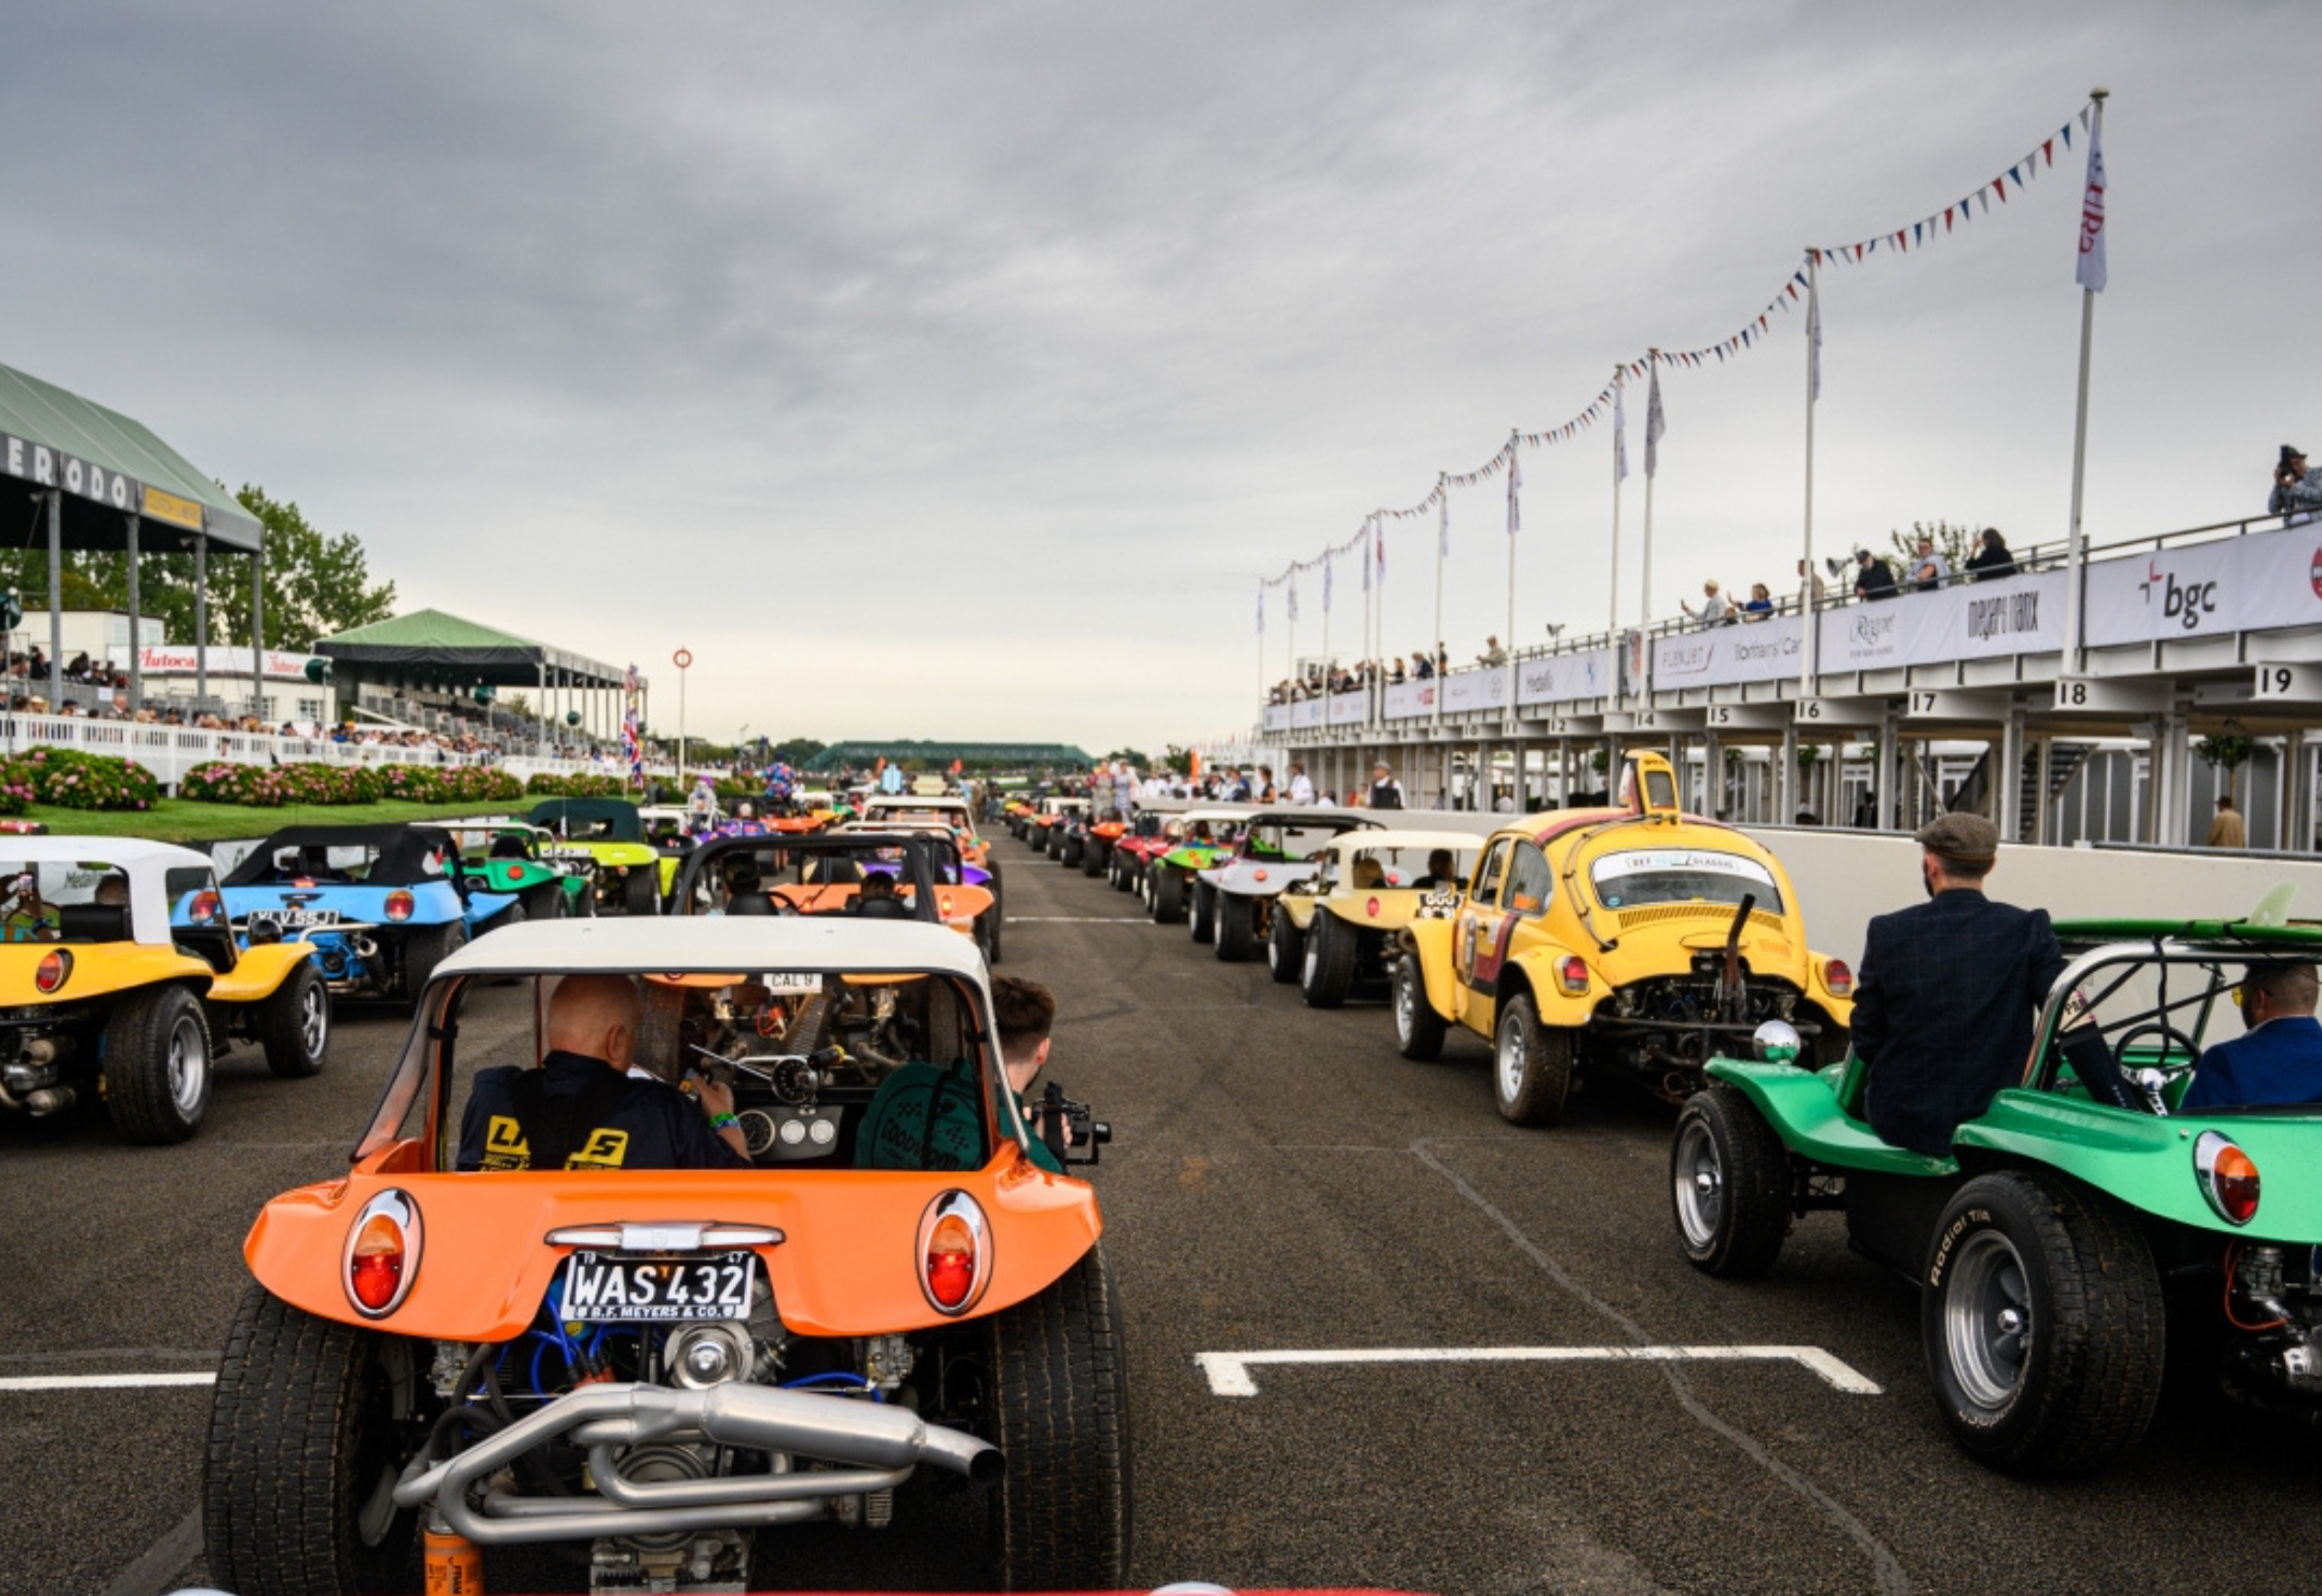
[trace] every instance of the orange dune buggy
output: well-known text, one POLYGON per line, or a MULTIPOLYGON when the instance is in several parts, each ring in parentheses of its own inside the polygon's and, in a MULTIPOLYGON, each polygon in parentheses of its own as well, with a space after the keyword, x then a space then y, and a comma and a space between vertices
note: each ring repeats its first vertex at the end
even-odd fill
POLYGON ((939 926, 903 922, 727 916, 523 925, 471 945, 436 968, 405 1049, 347 1176, 278 1196, 261 1213, 244 1247, 254 1277, 231 1331, 215 1386, 203 1510, 210 1582, 246 1596, 403 1589, 424 1527, 433 1574, 471 1576, 497 1547, 560 1543, 586 1555, 592 1591, 687 1591, 747 1589, 754 1545, 777 1527, 814 1522, 880 1531, 941 1486, 990 1493, 988 1573, 1003 1589, 1112 1589, 1123 1577, 1129 1524, 1124 1354, 1093 1189, 1063 1170, 1110 1137, 1051 1088, 1038 1145, 1002 1071, 983 962, 968 941, 939 926), (454 1171, 466 1089, 481 1065, 534 1062, 545 1045, 539 1017, 554 976, 574 972, 634 976, 669 1048, 641 1043, 635 1065, 674 1083, 689 1059, 734 1081, 751 1167, 686 1172, 625 1169, 599 1129, 556 1171, 528 1169, 530 1141, 491 1126, 484 1170, 454 1171), (509 1035, 505 999, 486 987, 516 979, 534 1020, 509 1035), (887 1157, 900 1122, 934 1156, 887 1157))

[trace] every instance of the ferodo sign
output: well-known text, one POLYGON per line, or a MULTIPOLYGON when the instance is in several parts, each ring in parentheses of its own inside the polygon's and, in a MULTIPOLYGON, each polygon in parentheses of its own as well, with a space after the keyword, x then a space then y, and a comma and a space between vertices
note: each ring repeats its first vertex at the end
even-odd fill
POLYGON ((141 487, 133 479, 37 442, 0 433, 0 467, 9 475, 42 487, 59 488, 76 496, 126 511, 142 506, 141 487))

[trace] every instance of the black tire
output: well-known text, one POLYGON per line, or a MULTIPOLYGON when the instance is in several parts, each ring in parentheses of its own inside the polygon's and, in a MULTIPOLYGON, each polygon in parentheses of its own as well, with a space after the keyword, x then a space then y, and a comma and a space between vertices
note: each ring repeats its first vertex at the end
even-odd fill
POLYGON ((1092 879, 1103 873, 1111 848, 1100 840, 1083 841, 1080 866, 1083 876, 1092 879))
POLYGON ((435 927, 416 929, 407 935, 404 952, 404 996, 416 1000, 422 994, 436 966, 468 942, 468 933, 463 921, 451 921, 435 927))
POLYGON ((2132 1215, 2108 1199, 2059 1175, 2005 1170, 1976 1178, 1959 1189, 1941 1218, 1923 1279, 1922 1337, 1939 1409, 1955 1441, 1976 1460, 2007 1472, 2045 1474, 2081 1473, 2109 1461, 2144 1435, 2159 1396, 2166 1347, 2165 1309, 2159 1275, 2145 1237, 2132 1215), (2005 1317, 2020 1315, 2012 1332, 2005 1317))
POLYGON ((597 898, 592 886, 585 883, 578 893, 569 893, 568 909, 574 917, 593 918, 598 914, 597 898))
POLYGON ((1003 917, 996 900, 992 907, 978 917, 977 925, 988 965, 997 965, 1001 961, 1003 917))
POLYGON ((1572 1038, 1569 1032, 1540 1025, 1532 998, 1527 993, 1518 993, 1507 999, 1496 1018, 1492 1071, 1495 1103, 1503 1118, 1516 1126, 1540 1126, 1553 1124, 1561 1117, 1569 1091, 1573 1069, 1572 1038))
POLYGON ((395 1509, 369 1543, 360 1527, 363 1507, 391 1484, 430 1414, 417 1405, 431 1402, 426 1345, 319 1318, 282 1302, 254 1283, 246 1291, 231 1329, 215 1387, 204 1473, 202 1514, 207 1582, 246 1596, 339 1596, 417 1589, 419 1510, 395 1509))
POLYGON ((125 1140, 141 1145, 171 1145, 186 1141, 197 1131, 212 1098, 214 1050, 202 1004, 182 986, 157 987, 123 999, 105 1027, 104 1060, 105 1100, 115 1128, 125 1140))
POLYGON ((1141 864, 1134 856, 1124 854, 1116 847, 1109 862, 1109 870, 1112 885, 1117 891, 1134 893, 1141 869, 1141 864))
POLYGON ((1253 957, 1257 944, 1256 931, 1257 900, 1244 895, 1220 895, 1215 913, 1215 953, 1220 962, 1245 962, 1253 957))
POLYGON ((633 916, 653 916, 660 908, 659 869, 657 863, 632 868, 623 885, 623 911, 633 916))
POLYGON ((566 895, 561 884, 550 881, 530 890, 522 899, 528 918, 538 920, 553 920, 564 918, 568 910, 565 902, 566 895))
POLYGON ((1319 905, 1305 937, 1301 971, 1301 995, 1307 1007, 1331 1010, 1342 1006, 1353 982, 1360 935, 1339 922, 1319 905))
POLYGON ((293 1079, 312 1077, 323 1070, 332 1022, 330 995, 311 961, 303 961, 260 1008, 257 1028, 269 1068, 278 1078, 293 1079))
POLYGON ((1209 944, 1214 941, 1218 892, 1211 884, 1197 880, 1193 884, 1189 921, 1191 939, 1197 944, 1209 944))
POLYGON ((1057 862, 1067 870, 1080 867, 1086 851, 1084 839, 1077 835, 1068 835, 1060 844, 1056 853, 1057 862))
POLYGON ((1124 1340, 1100 1243, 1047 1290, 989 1320, 991 1437, 1006 1459, 1001 1481, 990 1492, 990 1552, 994 1584, 1008 1591, 1116 1589, 1124 1584, 1130 1542, 1130 1460, 1124 1340))
POLYGON ((1267 948, 1268 969, 1276 984, 1293 984, 1301 980, 1305 934, 1298 928, 1278 899, 1272 917, 1267 948))
POLYGON ((1406 953, 1396 959, 1391 972, 1391 997, 1399 1053, 1411 1062, 1433 1062, 1440 1056, 1449 1027, 1426 994, 1422 971, 1416 955, 1406 953))
POLYGON ((1166 925, 1182 923, 1186 917, 1184 875, 1174 869, 1156 864, 1151 883, 1152 917, 1156 923, 1166 925))
POLYGON ((1744 1092, 1718 1082, 1692 1096, 1681 1110, 1670 1145, 1672 1216, 1687 1258, 1698 1271, 1719 1279, 1750 1279, 1764 1274, 1776 1262, 1791 1227, 1791 1177, 1787 1148, 1744 1092))
POLYGON ((484 929, 485 933, 526 923, 531 917, 525 903, 519 898, 486 923, 484 929))

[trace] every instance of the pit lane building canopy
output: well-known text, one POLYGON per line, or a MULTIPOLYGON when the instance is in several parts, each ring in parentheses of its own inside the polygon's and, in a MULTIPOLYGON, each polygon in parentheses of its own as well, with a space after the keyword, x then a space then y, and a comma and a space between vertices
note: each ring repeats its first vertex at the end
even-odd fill
MULTIPOLYGON (((140 599, 137 554, 145 550, 195 553, 197 619, 206 633, 206 556, 213 545, 250 558, 262 570, 262 527, 230 495, 140 422, 12 368, 0 365, 0 515, 15 547, 45 543, 50 555, 50 701, 61 701, 61 569, 64 552, 128 552, 133 637, 140 599)), ((264 651, 262 581, 254 581, 252 627, 255 645, 264 651)), ((132 652, 132 704, 142 704, 142 672, 132 652)), ((206 668, 198 692, 206 697, 206 668)))
MULTIPOLYGON (((617 735, 628 675, 625 670, 435 609, 425 609, 318 640, 315 652, 331 660, 343 702, 360 703, 361 686, 462 694, 480 685, 535 690, 539 694, 543 725, 560 721, 568 711, 580 714, 581 725, 599 738, 617 735)), ((644 694, 646 683, 639 677, 635 689, 644 694)))
POLYGON ((842 742, 827 747, 806 762, 809 771, 829 771, 871 767, 882 759, 896 765, 917 760, 936 772, 948 768, 955 759, 967 767, 1024 769, 1090 768, 1095 762, 1078 746, 1060 744, 946 743, 898 740, 842 742))

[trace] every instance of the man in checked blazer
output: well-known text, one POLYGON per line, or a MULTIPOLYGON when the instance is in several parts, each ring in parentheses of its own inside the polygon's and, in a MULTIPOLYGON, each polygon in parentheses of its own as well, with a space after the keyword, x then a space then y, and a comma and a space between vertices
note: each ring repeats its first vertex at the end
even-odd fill
POLYGON ((1852 1015, 1851 1044, 1868 1065, 1867 1115, 1882 1140, 1933 1156, 1947 1156, 1958 1126, 1982 1114, 2001 1088, 2020 1081, 2033 1039, 2034 1015, 2067 964, 2046 911, 2024 909, 1988 899, 1982 883, 1996 862, 1999 833, 1989 821, 1969 813, 1946 814, 1916 833, 1928 901, 1869 921, 1852 1015))

